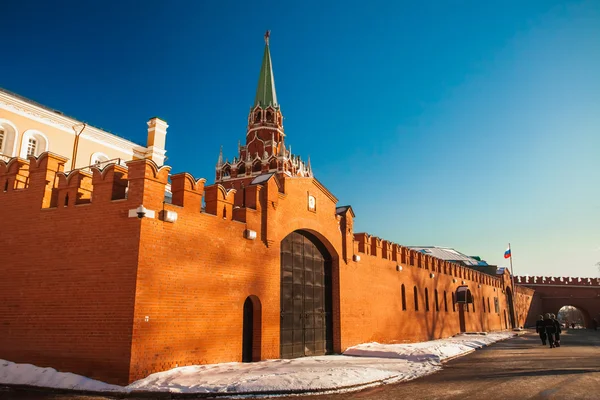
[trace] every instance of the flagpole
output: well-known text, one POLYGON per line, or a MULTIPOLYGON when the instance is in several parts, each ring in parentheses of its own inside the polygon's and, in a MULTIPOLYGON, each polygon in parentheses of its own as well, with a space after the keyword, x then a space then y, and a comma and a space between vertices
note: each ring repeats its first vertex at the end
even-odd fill
MULTIPOLYGON (((512 318, 516 319, 517 318, 516 313, 515 301, 516 297, 516 290, 514 278, 513 267, 512 258, 513 260, 512 253, 510 243, 508 243, 508 246, 510 258, 510 265, 511 277, 512 291, 513 313, 512 318)), ((513 321, 515 327, 518 327, 518 321, 513 321)))

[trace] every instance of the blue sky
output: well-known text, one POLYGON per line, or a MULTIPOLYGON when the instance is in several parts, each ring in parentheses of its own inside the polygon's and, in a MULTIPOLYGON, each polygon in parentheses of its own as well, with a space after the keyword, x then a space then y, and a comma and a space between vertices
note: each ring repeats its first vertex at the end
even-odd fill
POLYGON ((131 140, 145 144, 147 119, 156 115, 168 120, 167 156, 174 172, 187 171, 212 183, 220 144, 230 159, 236 154, 237 142, 244 139, 247 114, 255 95, 266 29, 272 30, 271 48, 278 99, 284 112, 287 141, 296 153, 310 158, 316 177, 340 199, 340 205, 351 204, 357 213, 356 229, 405 245, 444 245, 503 266, 506 243, 511 241, 516 275, 597 276, 600 253, 600 1, 471 1, 407 2, 312 1, 255 3, 236 1, 174 1, 40 2, 7 0, 3 4, 1 86, 131 140))

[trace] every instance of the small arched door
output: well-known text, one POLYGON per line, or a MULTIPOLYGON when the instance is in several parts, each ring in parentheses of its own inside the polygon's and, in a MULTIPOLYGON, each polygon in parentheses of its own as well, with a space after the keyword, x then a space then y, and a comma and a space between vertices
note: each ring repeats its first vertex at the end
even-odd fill
POLYGON ((246 362, 259 361, 261 358, 261 309, 260 300, 255 296, 250 296, 245 299, 243 310, 243 327, 242 362, 246 362))
POLYGON ((306 231, 295 231, 284 238, 281 243, 281 297, 280 350, 281 358, 293 358, 312 355, 321 355, 333 352, 332 288, 332 258, 327 250, 317 237, 306 231))

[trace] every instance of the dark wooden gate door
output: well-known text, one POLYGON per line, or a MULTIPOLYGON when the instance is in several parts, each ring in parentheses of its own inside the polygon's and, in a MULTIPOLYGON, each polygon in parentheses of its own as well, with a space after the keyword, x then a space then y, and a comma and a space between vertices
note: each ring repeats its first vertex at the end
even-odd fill
POLYGON ((287 236, 281 243, 281 324, 280 349, 282 358, 293 358, 312 355, 322 355, 332 351, 333 347, 332 338, 331 263, 331 259, 327 251, 314 235, 300 231, 296 231, 287 236))

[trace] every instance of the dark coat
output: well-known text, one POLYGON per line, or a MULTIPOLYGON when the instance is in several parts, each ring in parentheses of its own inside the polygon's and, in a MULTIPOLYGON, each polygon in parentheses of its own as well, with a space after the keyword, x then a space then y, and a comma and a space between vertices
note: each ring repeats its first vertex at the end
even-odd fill
POLYGON ((554 324, 554 320, 550 319, 546 319, 542 322, 544 323, 544 327, 547 333, 552 335, 556 333, 556 325, 554 324))
POLYGON ((557 319, 553 319, 554 325, 555 325, 556 333, 560 333, 562 332, 560 323, 559 322, 557 319))
POLYGON ((540 333, 544 332, 545 334, 544 322, 543 320, 540 320, 536 321, 536 333, 540 333))

